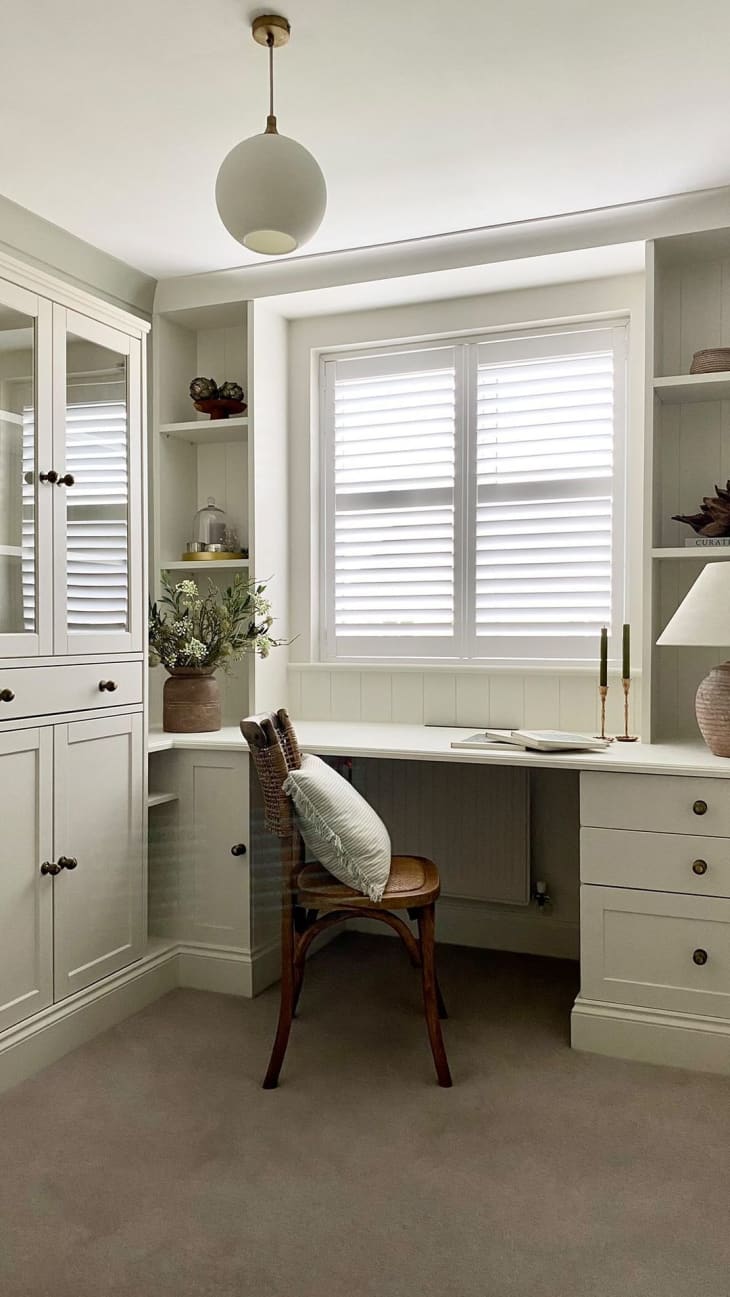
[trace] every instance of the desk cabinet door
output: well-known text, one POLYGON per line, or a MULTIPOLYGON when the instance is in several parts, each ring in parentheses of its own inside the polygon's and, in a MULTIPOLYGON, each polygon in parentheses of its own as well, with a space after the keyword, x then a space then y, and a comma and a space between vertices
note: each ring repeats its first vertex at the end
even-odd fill
POLYGON ((77 862, 72 868, 66 867, 54 878, 55 941, 54 964, 55 1000, 60 1000, 139 958, 143 952, 144 894, 145 877, 143 840, 143 734, 141 713, 55 726, 55 857, 77 862))
POLYGON ((46 727, 0 734, 0 785, 3 801, 0 841, 0 1031, 48 1006, 52 999, 52 876, 40 874, 41 862, 52 860, 52 727, 46 727))

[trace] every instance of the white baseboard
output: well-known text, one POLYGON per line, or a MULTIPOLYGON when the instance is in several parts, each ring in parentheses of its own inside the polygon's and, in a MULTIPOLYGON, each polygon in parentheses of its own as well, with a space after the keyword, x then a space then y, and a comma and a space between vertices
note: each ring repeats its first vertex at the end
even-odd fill
MULTIPOLYGON (((557 920, 549 913, 541 913, 532 908, 517 911, 510 909, 496 909, 482 902, 463 900, 442 896, 436 905, 436 934, 438 942, 442 943, 531 954, 575 960, 579 959, 579 924, 557 920)), ((363 919, 347 921, 349 929, 393 936, 398 935, 380 921, 363 919)))
POLYGON ((240 949, 211 947, 195 943, 180 943, 177 948, 178 986, 252 998, 278 979, 280 975, 280 952, 278 942, 251 954, 240 949))
MULTIPOLYGON (((252 998, 280 978, 280 950, 277 942, 250 953, 238 949, 156 940, 141 960, 9 1029, 0 1035, 0 1093, 53 1063, 71 1051, 177 987, 184 987, 252 998)), ((309 956, 340 934, 336 929, 325 932, 314 944, 309 956)))
POLYGON ((5 1031, 0 1038, 0 1093, 53 1063, 75 1048, 156 1000, 178 985, 177 962, 174 947, 154 953, 124 970, 5 1031))
POLYGON ((579 996, 571 1014, 571 1044, 574 1049, 638 1061, 730 1075, 730 1023, 721 1020, 659 1010, 646 1009, 586 1000, 579 996))

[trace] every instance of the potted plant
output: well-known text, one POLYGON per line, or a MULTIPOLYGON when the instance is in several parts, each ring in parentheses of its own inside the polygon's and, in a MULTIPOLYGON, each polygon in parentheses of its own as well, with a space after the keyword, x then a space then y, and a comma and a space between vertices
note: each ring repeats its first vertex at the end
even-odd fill
POLYGON ((214 674, 217 669, 229 670, 232 664, 252 651, 265 658, 279 642, 268 634, 273 621, 269 600, 264 597, 265 585, 237 574, 232 585, 222 591, 209 579, 207 594, 203 594, 195 581, 188 579, 172 584, 166 571, 161 576, 162 594, 158 603, 151 603, 149 615, 149 658, 151 666, 162 665, 169 674, 163 693, 163 729, 169 732, 206 732, 221 729, 221 712, 219 688, 214 674))

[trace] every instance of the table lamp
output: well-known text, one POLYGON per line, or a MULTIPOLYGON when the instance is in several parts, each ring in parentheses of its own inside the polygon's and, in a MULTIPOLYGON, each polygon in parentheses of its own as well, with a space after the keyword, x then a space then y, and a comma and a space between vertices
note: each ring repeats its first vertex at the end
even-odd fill
MULTIPOLYGON (((700 646, 730 646, 730 560, 707 563, 657 641, 657 645, 700 646)), ((695 708, 698 726, 707 745, 716 756, 730 757, 730 660, 712 669, 700 684, 696 696, 695 708)))

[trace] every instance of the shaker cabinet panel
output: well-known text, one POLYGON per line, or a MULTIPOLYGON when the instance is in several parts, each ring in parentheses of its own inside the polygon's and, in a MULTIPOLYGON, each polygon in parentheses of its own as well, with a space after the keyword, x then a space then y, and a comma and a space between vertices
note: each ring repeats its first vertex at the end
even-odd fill
POLYGON ((69 862, 54 879, 55 950, 55 997, 56 1001, 129 964, 144 953, 144 892, 143 719, 140 713, 55 726, 55 845, 58 858, 69 862))
POLYGON ((52 954, 53 878, 40 872, 41 864, 52 859, 52 729, 48 727, 0 734, 0 781, 4 800, 0 841, 0 1032, 52 1003, 52 954))

